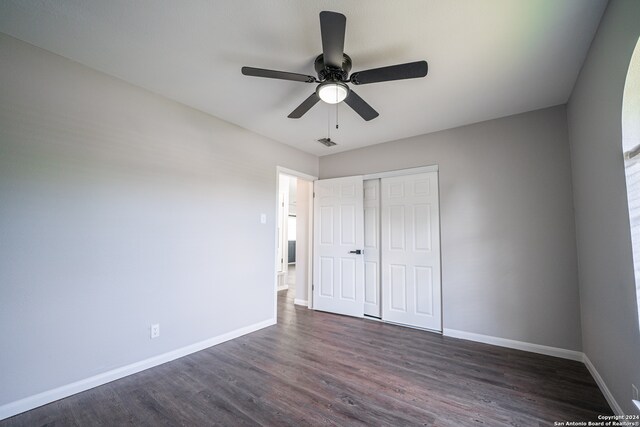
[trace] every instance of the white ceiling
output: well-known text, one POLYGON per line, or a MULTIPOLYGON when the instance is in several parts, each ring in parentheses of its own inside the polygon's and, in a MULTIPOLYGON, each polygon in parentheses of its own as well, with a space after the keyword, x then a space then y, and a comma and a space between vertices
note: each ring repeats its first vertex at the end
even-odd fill
POLYGON ((3 0, 0 4, 0 31, 266 136, 319 156, 565 103, 570 94, 606 4, 606 0, 407 0, 329 1, 267 0, 3 0), (321 102, 299 120, 287 119, 287 115, 314 91, 316 85, 243 76, 239 69, 244 65, 315 75, 312 63, 321 50, 318 12, 324 10, 339 11, 347 16, 345 52, 353 58, 353 71, 425 59, 430 64, 427 78, 358 86, 355 91, 380 113, 379 117, 367 123, 343 103, 339 107, 340 130, 335 130, 335 108, 321 102), (339 145, 328 149, 314 140, 327 136, 328 118, 331 114, 331 136, 339 145))

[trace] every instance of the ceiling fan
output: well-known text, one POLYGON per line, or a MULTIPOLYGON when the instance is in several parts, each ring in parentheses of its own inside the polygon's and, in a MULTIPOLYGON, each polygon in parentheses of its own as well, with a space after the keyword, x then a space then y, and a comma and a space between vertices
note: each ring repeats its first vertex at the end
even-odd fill
POLYGON ((351 58, 344 51, 346 17, 338 12, 322 11, 320 15, 320 22, 323 53, 316 58, 314 66, 318 77, 288 72, 249 67, 242 67, 242 75, 288 80, 306 83, 319 83, 315 91, 292 112, 287 117, 292 118, 300 118, 320 100, 330 104, 336 104, 344 101, 366 121, 372 120, 380 114, 351 89, 347 84, 360 85, 388 81, 426 77, 428 70, 428 65, 426 61, 420 61, 355 72, 348 76, 352 66, 351 58))

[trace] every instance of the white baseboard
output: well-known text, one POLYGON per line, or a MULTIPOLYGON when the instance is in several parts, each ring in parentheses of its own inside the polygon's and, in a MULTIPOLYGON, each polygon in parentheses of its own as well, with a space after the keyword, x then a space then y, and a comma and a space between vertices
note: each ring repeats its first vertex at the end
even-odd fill
POLYGON ((190 354, 275 324, 277 319, 268 319, 268 320, 257 323, 190 345, 156 356, 118 368, 81 380, 0 406, 0 420, 4 419, 75 394, 113 381, 168 362, 190 354))
POLYGON ((294 299, 294 304, 299 305, 301 305, 307 307, 308 305, 308 300, 298 299, 294 299))
POLYGON ((589 371, 603 394, 609 405, 613 411, 617 415, 624 415, 624 413, 619 405, 608 388, 606 384, 586 354, 583 354, 583 361, 589 371))
POLYGON ((451 337, 457 338, 505 347, 547 355, 583 362, 583 353, 578 351, 564 349, 542 345, 519 341, 485 335, 462 331, 444 328, 443 335, 451 337))
POLYGON ((499 346, 506 347, 573 360, 583 362, 594 379, 612 410, 617 415, 624 415, 623 411, 604 381, 586 354, 576 351, 552 347, 536 344, 512 340, 496 337, 445 328, 442 333, 447 336, 485 343, 499 346))
MULTIPOLYGON (((275 324, 275 319, 268 320, 251 325, 184 347, 97 375, 0 406, 0 421, 18 414, 78 393, 171 361, 275 324)), ((588 357, 581 352, 479 334, 444 328, 442 333, 446 336, 538 353, 584 362, 610 406, 616 415, 624 415, 623 411, 588 357)), ((307 306, 307 301, 296 299, 295 304, 307 306)))

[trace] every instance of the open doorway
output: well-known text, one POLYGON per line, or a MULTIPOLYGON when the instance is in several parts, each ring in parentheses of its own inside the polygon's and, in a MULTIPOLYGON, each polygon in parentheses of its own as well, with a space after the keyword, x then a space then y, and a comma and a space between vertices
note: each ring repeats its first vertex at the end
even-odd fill
POLYGON ((296 209, 297 203, 297 178, 289 175, 279 174, 279 204, 277 230, 278 230, 278 251, 276 269, 278 288, 278 292, 286 291, 287 297, 293 301, 295 298, 296 279, 297 215, 296 209))
POLYGON ((298 172, 278 167, 278 207, 276 227, 276 273, 277 299, 280 303, 310 307, 311 284, 312 246, 313 182, 315 178, 298 172))

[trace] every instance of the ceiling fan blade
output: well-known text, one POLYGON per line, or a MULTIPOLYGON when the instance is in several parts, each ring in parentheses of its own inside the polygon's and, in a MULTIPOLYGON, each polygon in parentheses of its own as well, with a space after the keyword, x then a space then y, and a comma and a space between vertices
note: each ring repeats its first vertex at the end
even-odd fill
POLYGON ((287 117, 290 118, 296 119, 301 117, 317 103, 321 100, 318 95, 314 92, 304 101, 292 112, 287 117))
POLYGON ((366 121, 369 121, 377 117, 380 114, 375 110, 352 90, 350 90, 345 102, 366 121))
POLYGON ((308 83, 312 83, 316 82, 316 78, 312 76, 288 72, 264 69, 259 68, 247 67, 246 66, 241 69, 243 75, 259 77, 270 78, 294 81, 304 82, 308 83))
POLYGON ((346 17, 339 13, 327 11, 321 11, 320 16, 321 36, 322 40, 324 64, 329 67, 338 68, 342 68, 345 35, 346 17))
POLYGON ((426 77, 428 70, 428 65, 426 61, 418 61, 416 62, 408 63, 361 71, 353 73, 350 78, 352 83, 357 85, 389 81, 415 78, 426 77))

